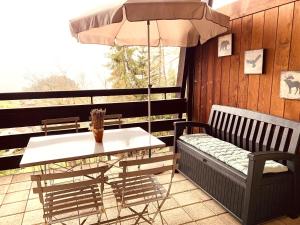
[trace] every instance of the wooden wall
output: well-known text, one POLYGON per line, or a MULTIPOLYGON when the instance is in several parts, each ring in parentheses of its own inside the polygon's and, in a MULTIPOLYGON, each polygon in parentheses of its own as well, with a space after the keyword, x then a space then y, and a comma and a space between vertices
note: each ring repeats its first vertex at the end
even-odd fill
MULTIPOLYGON (((234 35, 233 54, 232 56, 217 58, 217 37, 202 46, 198 46, 196 50, 195 76, 194 83, 193 120, 203 122, 207 122, 212 104, 219 104, 245 108, 294 120, 300 121, 300 101, 283 99, 279 97, 280 73, 283 70, 296 70, 300 71, 300 1, 280 0, 283 4, 278 4, 274 7, 256 11, 252 5, 250 13, 244 12, 239 18, 235 12, 231 20, 230 31, 234 35), (266 72, 262 75, 244 75, 244 50, 265 48, 264 62, 266 72)), ((257 0, 246 0, 248 3, 257 0)))

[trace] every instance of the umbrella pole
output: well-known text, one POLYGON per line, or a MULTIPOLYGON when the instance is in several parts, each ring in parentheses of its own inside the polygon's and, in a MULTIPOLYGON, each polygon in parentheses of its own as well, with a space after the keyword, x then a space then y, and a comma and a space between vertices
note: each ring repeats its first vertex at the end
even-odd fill
POLYGON ((151 83, 150 74, 151 70, 150 65, 150 22, 151 21, 147 20, 147 38, 148 44, 147 42, 148 52, 148 133, 150 134, 149 137, 149 146, 150 144, 149 153, 149 159, 151 156, 151 87, 152 87, 151 83))

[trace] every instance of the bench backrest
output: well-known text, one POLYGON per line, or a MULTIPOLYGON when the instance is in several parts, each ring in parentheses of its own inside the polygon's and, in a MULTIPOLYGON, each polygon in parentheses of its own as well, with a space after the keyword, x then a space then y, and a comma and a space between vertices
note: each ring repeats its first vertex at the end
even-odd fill
POLYGON ((299 153, 300 133, 300 123, 298 122, 249 110, 232 107, 216 105, 213 104, 208 123, 211 128, 212 135, 223 140, 231 143, 251 152, 266 151, 275 151, 288 152, 294 154, 299 153))

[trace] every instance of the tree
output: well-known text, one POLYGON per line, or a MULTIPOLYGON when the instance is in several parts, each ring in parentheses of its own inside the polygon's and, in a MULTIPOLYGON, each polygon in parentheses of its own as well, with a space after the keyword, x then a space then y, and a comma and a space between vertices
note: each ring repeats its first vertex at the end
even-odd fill
MULTIPOLYGON (((108 58, 110 58, 110 62, 107 66, 111 69, 112 73, 108 81, 110 82, 112 88, 146 88, 148 85, 148 75, 147 71, 148 67, 147 60, 147 47, 111 47, 111 51, 108 55, 108 58)), ((168 74, 166 74, 165 63, 165 55, 163 46, 158 48, 151 48, 151 67, 150 71, 151 83, 153 87, 162 86, 167 86, 169 82, 168 81, 168 74)), ((145 100, 147 96, 136 95, 138 96, 125 97, 124 100, 145 100)), ((173 81, 173 71, 171 75, 173 81)))
POLYGON ((25 88, 25 91, 59 91, 74 90, 78 90, 79 86, 76 82, 69 78, 65 75, 52 75, 46 77, 40 78, 36 76, 33 76, 31 80, 31 86, 25 88))
MULTIPOLYGON (((146 73, 146 68, 147 64, 146 57, 146 53, 143 48, 139 49, 136 47, 112 47, 110 52, 108 56, 111 62, 107 66, 112 70, 111 75, 108 80, 111 84, 111 88, 141 88, 146 87, 147 80, 146 73)), ((127 96, 122 99, 131 100, 137 99, 141 100, 146 98, 142 96, 127 96)))
MULTIPOLYGON (((79 90, 80 88, 79 84, 65 75, 51 75, 49 76, 40 78, 36 76, 31 77, 31 85, 23 90, 26 91, 30 91, 35 92, 44 91, 62 91, 75 90, 79 90)), ((65 99, 59 98, 55 99, 51 99, 35 100, 24 101, 25 104, 29 106, 44 105, 63 105, 76 104, 89 103, 89 101, 87 97, 86 99, 80 98, 82 99, 76 98, 67 98, 65 99)))
MULTIPOLYGON (((109 80, 112 88, 146 88, 148 85, 148 77, 147 70, 148 66, 147 61, 147 47, 112 47, 110 52, 108 55, 110 62, 107 66, 112 70, 109 80)), ((153 87, 162 86, 174 85, 177 72, 169 66, 169 68, 166 73, 165 60, 165 50, 162 46, 158 48, 151 48, 151 65, 150 76, 153 87)), ((131 96, 118 96, 116 101, 134 101, 147 100, 147 95, 135 95, 131 96)), ((168 51, 168 54, 169 59, 171 55, 175 60, 179 55, 179 51, 173 51, 168 51)), ((154 119, 172 118, 172 115, 163 115, 161 116, 152 116, 153 121, 154 119)), ((161 99, 161 96, 157 95, 151 95, 151 99, 161 99)), ((106 101, 111 102, 117 98, 112 97, 108 97, 106 101)), ((139 121, 144 120, 147 118, 139 118, 133 121, 139 121)))

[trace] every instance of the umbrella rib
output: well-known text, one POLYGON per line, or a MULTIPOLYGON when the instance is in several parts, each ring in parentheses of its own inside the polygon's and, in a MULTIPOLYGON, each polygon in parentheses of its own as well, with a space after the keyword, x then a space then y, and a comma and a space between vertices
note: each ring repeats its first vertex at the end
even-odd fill
POLYGON ((155 20, 155 22, 156 24, 159 37, 159 45, 158 46, 162 45, 161 44, 161 36, 159 26, 157 20, 155 20))
POLYGON ((123 20, 120 25, 117 31, 115 36, 114 45, 118 45, 116 42, 117 37, 120 32, 120 31, 126 20, 123 20))

